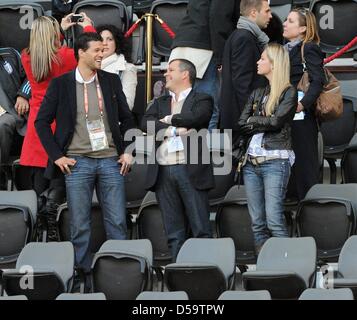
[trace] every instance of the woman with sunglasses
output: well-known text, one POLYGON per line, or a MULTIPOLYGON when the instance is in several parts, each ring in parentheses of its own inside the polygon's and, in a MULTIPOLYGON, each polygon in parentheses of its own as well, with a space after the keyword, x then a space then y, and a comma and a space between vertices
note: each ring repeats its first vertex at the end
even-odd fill
POLYGON ((298 105, 292 127, 292 145, 296 156, 296 160, 293 167, 290 181, 288 197, 295 196, 299 200, 303 199, 310 188, 319 181, 318 139, 318 124, 315 115, 315 109, 316 101, 322 91, 325 80, 323 66, 323 62, 324 56, 319 46, 319 38, 316 21, 315 17, 313 13, 304 8, 296 8, 291 11, 283 25, 284 29, 283 36, 288 41, 285 47, 289 50, 290 63, 291 67, 290 72, 290 80, 293 85, 297 86, 302 76, 305 66, 309 76, 310 85, 308 91, 304 93, 300 91, 298 93, 298 105), (302 58, 302 48, 306 63, 304 68, 302 58))
MULTIPOLYGON (((70 21, 73 14, 69 14, 61 20, 61 27, 55 18, 46 16, 41 16, 34 21, 31 29, 29 46, 23 50, 21 57, 25 72, 30 83, 31 89, 30 109, 26 133, 23 144, 20 159, 20 164, 27 167, 31 178, 32 186, 38 196, 50 187, 47 201, 47 207, 55 205, 48 200, 55 198, 56 203, 61 202, 65 194, 64 189, 64 181, 53 180, 50 185, 50 181, 44 178, 44 171, 47 165, 48 158, 47 154, 40 141, 35 129, 34 124, 37 115, 48 86, 52 79, 72 70, 76 68, 77 63, 75 58, 73 49, 61 45, 61 33, 60 28, 64 31, 68 29, 76 23, 70 21), (52 189, 58 191, 51 194, 52 189)), ((96 32, 92 25, 91 21, 85 13, 81 13, 83 16, 83 21, 78 23, 82 27, 84 32, 96 32)), ((47 209, 55 214, 56 208, 47 209)))

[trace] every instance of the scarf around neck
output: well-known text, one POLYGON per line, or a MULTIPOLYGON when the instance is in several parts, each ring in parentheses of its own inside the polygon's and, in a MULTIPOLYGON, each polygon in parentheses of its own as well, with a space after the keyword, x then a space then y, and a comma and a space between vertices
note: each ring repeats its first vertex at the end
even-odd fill
POLYGON ((269 37, 261 30, 257 24, 245 17, 241 16, 238 21, 237 25, 237 29, 244 29, 250 31, 257 38, 259 45, 263 48, 267 45, 269 41, 269 37))

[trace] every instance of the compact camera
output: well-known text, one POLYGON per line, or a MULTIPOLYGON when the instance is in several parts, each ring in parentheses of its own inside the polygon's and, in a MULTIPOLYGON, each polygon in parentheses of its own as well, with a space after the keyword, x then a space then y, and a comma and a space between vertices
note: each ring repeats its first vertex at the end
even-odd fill
POLYGON ((71 22, 76 23, 85 21, 84 20, 84 19, 83 15, 79 14, 73 14, 75 15, 71 16, 71 22))

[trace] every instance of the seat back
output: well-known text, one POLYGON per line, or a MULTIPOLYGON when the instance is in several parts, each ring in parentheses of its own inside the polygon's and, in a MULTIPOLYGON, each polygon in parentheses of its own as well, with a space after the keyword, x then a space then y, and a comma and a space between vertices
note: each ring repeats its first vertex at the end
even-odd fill
POLYGON ((285 21, 288 15, 292 8, 292 0, 271 0, 270 2, 270 6, 273 14, 274 12, 279 18, 282 24, 285 21))
MULTIPOLYGON (((102 211, 98 203, 93 203, 91 211, 91 229, 90 250, 93 254, 97 252, 101 246, 106 240, 106 234, 103 221, 103 216, 102 211)), ((71 241, 70 226, 70 217, 67 202, 58 207, 57 222, 59 238, 59 241, 71 241)))
POLYGON ((271 300, 271 296, 269 292, 270 291, 265 290, 249 291, 237 291, 229 290, 231 291, 226 291, 222 293, 218 299, 219 300, 271 300))
POLYGON ((353 294, 351 289, 347 288, 339 289, 321 289, 309 288, 305 290, 304 291, 299 298, 299 300, 354 300, 353 294))
POLYGON ((41 300, 46 299, 54 299, 60 294, 71 290, 74 271, 74 250, 73 245, 69 242, 56 243, 54 242, 49 243, 31 243, 27 244, 20 254, 16 263, 16 269, 12 270, 7 270, 2 274, 5 292, 9 295, 18 295, 22 294, 26 295, 29 300, 37 299, 41 300), (24 280, 25 275, 29 276, 28 281, 24 280))
POLYGON ((142 292, 137 296, 136 300, 188 300, 188 295, 183 291, 160 292, 147 291, 143 292, 142 292))
POLYGON ((152 245, 153 249, 153 257, 155 266, 160 265, 164 265, 171 262, 172 258, 171 253, 168 247, 168 242, 167 235, 165 230, 161 212, 158 205, 156 198, 155 193, 151 192, 148 192, 143 201, 138 213, 137 220, 137 234, 139 239, 149 239, 152 245))
POLYGON ((152 247, 149 240, 108 240, 102 246, 93 259, 92 270, 93 288, 94 292, 103 292, 108 300, 126 300, 135 299, 140 292, 151 289, 152 247))
POLYGON ((95 293, 83 294, 73 293, 75 294, 67 293, 62 293, 64 294, 60 294, 56 299, 57 300, 80 300, 106 300, 106 298, 104 294, 102 293, 95 293))
POLYGON ((28 300, 26 296, 24 295, 19 295, 15 296, 0 296, 0 300, 5 301, 5 300, 9 301, 14 300, 28 300))
MULTIPOLYGON (((313 0, 310 5, 310 10, 315 14, 320 38, 320 46, 323 51, 327 53, 333 53, 338 51, 353 39, 356 35, 355 31, 357 28, 356 12, 357 4, 354 0, 342 0, 338 1, 328 0, 313 0)), ((357 50, 357 45, 356 44, 347 51, 350 52, 357 50)))
POLYGON ((341 251, 338 262, 338 270, 341 275, 345 278, 349 278, 356 279, 357 277, 357 271, 356 267, 357 263, 357 236, 355 235, 349 238, 345 243, 341 251))
POLYGON ((29 45, 30 33, 32 22, 40 16, 44 15, 44 11, 41 5, 33 1, 20 0, 16 1, 5 1, 0 2, 0 47, 11 47, 20 52, 29 45))
MULTIPOLYGON (((248 208, 246 191, 245 186, 233 186, 226 195, 223 201, 219 205, 217 210, 216 219, 217 236, 220 238, 223 237, 229 237, 233 239, 236 250, 236 261, 238 265, 242 265, 256 263, 256 259, 254 241, 254 237, 251 224, 251 219, 248 208)), ((289 211, 285 211, 285 218, 289 232, 291 237, 293 233, 293 228, 292 213, 289 211)))
POLYGON ((306 287, 311 286, 316 268, 316 258, 317 254, 316 249, 316 243, 312 237, 305 237, 303 238, 269 238, 264 244, 260 252, 258 257, 256 270, 259 271, 279 271, 277 272, 286 271, 293 272, 299 276, 305 283, 306 287))
POLYGON ((140 206, 147 192, 145 189, 145 183, 147 172, 148 167, 147 162, 147 155, 143 154, 136 153, 136 158, 140 157, 143 162, 138 163, 136 162, 132 165, 130 173, 125 176, 126 205, 127 209, 139 209, 140 206))
POLYGON ((0 191, 0 232, 1 236, 0 247, 0 264, 6 264, 15 262, 22 249, 31 240, 36 221, 37 209, 37 198, 36 194, 32 189, 27 191, 0 191))
POLYGON ((342 157, 341 164, 342 177, 343 183, 357 183, 357 156, 356 158, 357 152, 357 134, 355 134, 346 148, 342 157))
POLYGON ((340 153, 342 154, 343 150, 347 147, 349 143, 356 131, 357 125, 357 99, 349 96, 344 96, 343 99, 344 106, 343 113, 339 118, 335 120, 322 123, 320 129, 323 136, 324 146, 324 153, 326 158, 329 154, 340 153))
MULTIPOLYGON (((111 24, 116 26, 120 30, 124 33, 126 32, 130 24, 131 20, 129 16, 128 8, 122 1, 114 0, 84 0, 77 3, 73 8, 72 13, 79 14, 84 11, 91 19, 94 23, 94 27, 104 24, 111 24)), ((75 40, 82 31, 82 28, 78 26, 74 26, 72 29, 73 38, 75 42, 75 40)))
POLYGON ((187 240, 183 245, 180 250, 177 257, 176 263, 170 264, 166 266, 164 276, 166 285, 170 291, 185 291, 188 295, 190 299, 217 299, 222 292, 226 290, 234 288, 235 272, 235 250, 233 240, 229 238, 217 239, 192 238, 187 240))
MULTIPOLYGON (((186 15, 186 11, 188 0, 155 0, 152 4, 150 12, 153 14, 158 14, 163 21, 176 33, 178 31, 182 18, 186 15)), ((171 50, 172 40, 165 30, 161 27, 159 22, 155 21, 153 28, 153 53, 158 56, 168 58, 170 54, 171 50)))

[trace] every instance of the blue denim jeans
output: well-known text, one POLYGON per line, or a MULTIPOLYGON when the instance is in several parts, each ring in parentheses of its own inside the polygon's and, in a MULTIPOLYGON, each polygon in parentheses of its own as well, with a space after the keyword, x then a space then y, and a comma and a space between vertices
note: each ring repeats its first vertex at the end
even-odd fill
POLYGON ((198 92, 204 93, 208 94, 212 96, 214 100, 214 107, 210 122, 208 128, 210 131, 217 128, 219 117, 218 98, 219 84, 219 80, 217 68, 215 64, 211 59, 207 69, 202 79, 195 79, 194 89, 198 92))
POLYGON ((247 194, 248 207, 252 222, 252 227, 256 246, 261 246, 271 235, 275 237, 288 237, 288 233, 285 220, 284 211, 284 201, 290 174, 290 164, 288 159, 276 159, 274 160, 269 160, 259 165, 254 165, 249 162, 243 167, 243 176, 247 194))
POLYGON ((158 179, 156 187, 156 194, 160 209, 162 213, 165 227, 168 239, 168 243, 174 262, 182 245, 187 237, 187 221, 192 232, 193 238, 208 238, 212 237, 211 229, 209 220, 210 214, 207 191, 198 190, 194 187, 189 179, 188 173, 185 165, 171 165, 169 166, 160 166, 158 179))
POLYGON ((90 271, 91 261, 90 243, 91 231, 91 208, 93 193, 95 187, 102 210, 107 240, 112 239, 126 239, 126 208, 124 178, 120 173, 120 165, 117 161, 119 157, 114 157, 99 159, 84 157, 72 157, 77 161, 74 167, 71 168, 71 174, 66 174, 65 178, 66 182, 67 201, 70 215, 70 221, 71 241, 75 247, 76 265, 86 271, 90 271))

